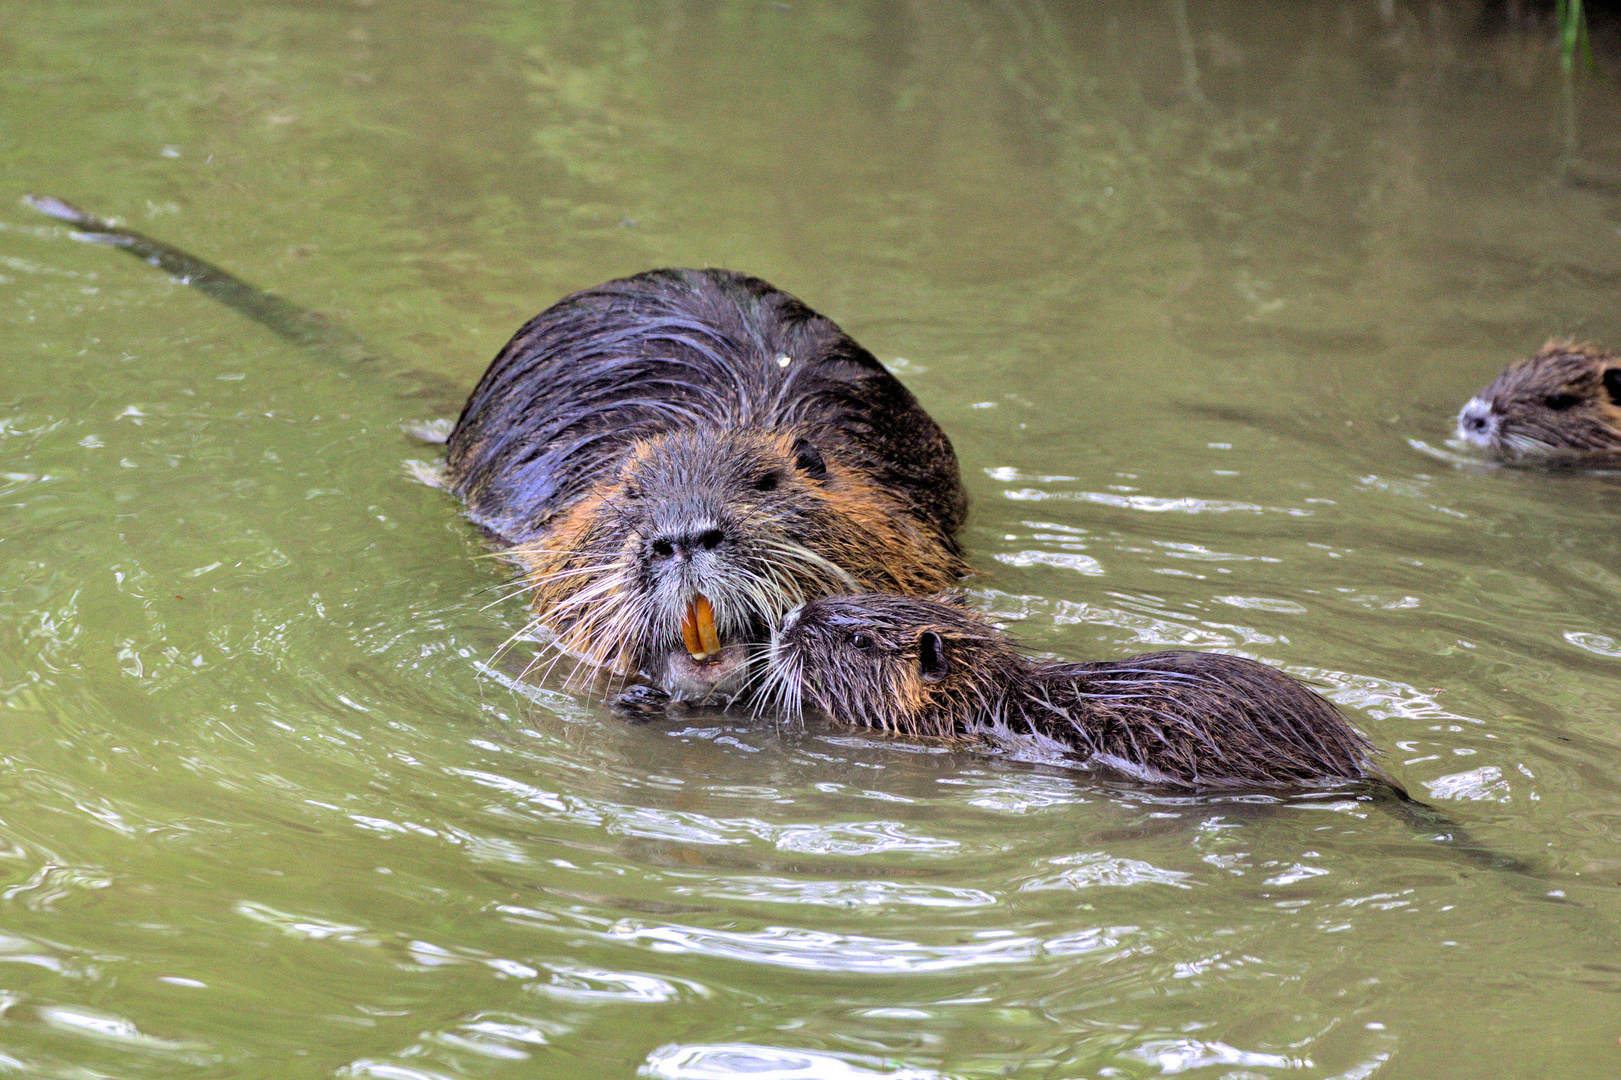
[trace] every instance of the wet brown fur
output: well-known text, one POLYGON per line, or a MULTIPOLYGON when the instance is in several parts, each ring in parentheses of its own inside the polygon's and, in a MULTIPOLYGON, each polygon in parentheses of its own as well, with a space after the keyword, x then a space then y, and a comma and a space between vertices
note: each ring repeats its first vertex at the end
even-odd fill
POLYGON ((827 598, 807 605, 787 618, 772 643, 766 696, 792 712, 808 704, 833 718, 896 734, 974 741, 1007 747, 1043 749, 1085 765, 1153 784, 1196 789, 1299 789, 1370 780, 1389 783, 1370 763, 1371 748, 1327 700, 1276 668, 1240 657, 1189 651, 1151 653, 1112 663, 1039 663, 1028 656, 984 619, 956 602, 882 595, 827 598))
POLYGON ((1533 356, 1514 362, 1461 409, 1457 423, 1458 436, 1476 448, 1509 463, 1610 464, 1621 462, 1621 356, 1592 345, 1563 340, 1548 342, 1533 356))

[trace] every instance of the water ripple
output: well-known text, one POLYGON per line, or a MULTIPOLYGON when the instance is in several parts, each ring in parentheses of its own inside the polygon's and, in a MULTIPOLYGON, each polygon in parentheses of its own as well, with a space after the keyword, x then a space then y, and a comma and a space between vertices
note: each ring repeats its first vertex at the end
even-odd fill
POLYGON ((659 1004, 711 997, 710 991, 701 984, 689 980, 665 978, 645 973, 610 970, 563 962, 548 964, 551 977, 549 981, 530 984, 531 990, 550 998, 580 1004, 620 1003, 659 1004))
POLYGON ((735 900, 841 908, 884 906, 963 909, 994 908, 1000 901, 995 894, 986 890, 946 886, 928 886, 882 881, 804 881, 785 878, 762 878, 736 877, 719 879, 712 884, 673 887, 670 891, 677 895, 702 897, 714 900, 735 900))
POLYGON ((375 943, 375 939, 368 928, 358 925, 338 923, 308 915, 300 915, 278 910, 262 903, 242 901, 234 905, 237 913, 253 921, 274 927, 290 937, 315 940, 358 941, 364 943, 375 943))
MULTIPOLYGON (((150 1034, 128 1018, 107 1010, 76 1004, 37 1004, 13 998, 4 1003, 3 1019, 13 1025, 35 1024, 56 1034, 102 1045, 122 1053, 136 1052, 155 1056, 176 1066, 202 1067, 219 1065, 225 1057, 202 1041, 166 1039, 150 1034)), ((29 1068, 18 1070, 26 1074, 39 1075, 29 1068)))
POLYGON ((1162 497, 1087 491, 1047 491, 1034 488, 1004 489, 1004 498, 1015 501, 1067 500, 1151 513, 1208 514, 1241 513, 1255 515, 1274 513, 1297 517, 1312 517, 1316 511, 1303 507, 1279 507, 1239 501, 1190 497, 1162 497))
POLYGON ((1032 879, 1019 886, 1021 892, 1056 890, 1081 890, 1098 887, 1113 887, 1155 884, 1187 889, 1192 887, 1192 874, 1157 867, 1145 861, 1114 856, 1100 851, 1055 858, 1049 861, 1050 866, 1067 868, 1059 873, 1032 879))
POLYGON ((1165 1074, 1177 1074, 1223 1066, 1248 1069, 1293 1070, 1312 1068, 1311 1059, 1245 1051, 1218 1041, 1182 1038, 1169 1040, 1152 1040, 1126 1051, 1125 1055, 1155 1067, 1165 1074))
POLYGON ((806 1050, 750 1044, 669 1044, 655 1049, 637 1074, 657 1080, 732 1080, 743 1077, 753 1080, 854 1080, 858 1078, 882 1078, 886 1080, 942 1080, 946 1075, 933 1070, 899 1066, 860 1056, 842 1056, 806 1050))
POLYGON ((642 946, 657 952, 696 954, 796 970, 854 974, 939 972, 985 967, 1022 965, 1045 953, 1045 942, 1038 937, 1000 932, 974 935, 982 939, 968 944, 930 946, 915 942, 794 927, 772 926, 757 932, 729 931, 673 924, 649 925, 623 918, 605 932, 605 939, 642 946))

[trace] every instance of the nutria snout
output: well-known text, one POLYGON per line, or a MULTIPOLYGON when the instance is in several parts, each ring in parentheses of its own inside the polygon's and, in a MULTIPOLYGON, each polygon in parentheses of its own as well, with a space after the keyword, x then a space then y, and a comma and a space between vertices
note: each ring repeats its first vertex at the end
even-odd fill
POLYGON ((679 699, 730 699, 743 686, 749 645, 763 643, 786 610, 822 595, 871 590, 926 594, 947 587, 967 571, 954 536, 967 510, 957 462, 948 439, 899 381, 833 323, 764 281, 722 270, 656 270, 568 296, 530 321, 499 354, 472 393, 448 442, 447 468, 451 489, 465 500, 470 516, 525 569, 536 619, 564 654, 622 675, 641 675, 679 699))
POLYGON ((1041 749, 1081 765, 1156 785, 1197 789, 1299 789, 1370 780, 1389 783, 1370 763, 1371 747, 1327 700, 1285 673, 1256 661, 1224 654, 1184 651, 1149 653, 1117 662, 1043 663, 1033 660, 980 616, 956 602, 885 595, 822 598, 789 614, 775 634, 768 655, 765 695, 792 713, 807 704, 835 719, 898 734, 974 740, 1005 747, 1041 749))
POLYGON ((1621 356, 1588 344, 1554 340, 1544 345, 1535 355, 1512 363, 1459 411, 1457 437, 1477 449, 1506 462, 1562 464, 1610 463, 1621 459, 1621 356))

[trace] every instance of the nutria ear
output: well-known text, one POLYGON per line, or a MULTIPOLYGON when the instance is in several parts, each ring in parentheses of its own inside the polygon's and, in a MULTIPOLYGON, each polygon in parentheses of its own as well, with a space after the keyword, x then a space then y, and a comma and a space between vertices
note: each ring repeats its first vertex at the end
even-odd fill
POLYGON ((931 630, 923 630, 919 636, 919 664, 921 678, 926 682, 937 682, 946 676, 949 666, 942 637, 936 632, 931 630))
POLYGON ((792 449, 796 467, 812 479, 824 482, 828 477, 825 461, 819 451, 807 440, 800 438, 795 440, 792 449))
POLYGON ((1606 369, 1602 375, 1602 382, 1613 404, 1621 405, 1621 366, 1606 369))

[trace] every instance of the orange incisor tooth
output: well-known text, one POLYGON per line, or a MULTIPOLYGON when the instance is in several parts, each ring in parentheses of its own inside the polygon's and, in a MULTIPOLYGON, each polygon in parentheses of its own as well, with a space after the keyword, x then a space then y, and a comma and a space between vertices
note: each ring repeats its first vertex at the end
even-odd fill
POLYGON ((720 651, 720 643, 714 621, 712 605, 705 597, 697 594, 689 605, 682 622, 682 633, 685 646, 694 659, 703 660, 720 651))
POLYGON ((693 607, 690 603, 688 608, 683 617, 681 629, 684 643, 687 650, 694 658, 701 658, 702 645, 698 635, 693 607))

